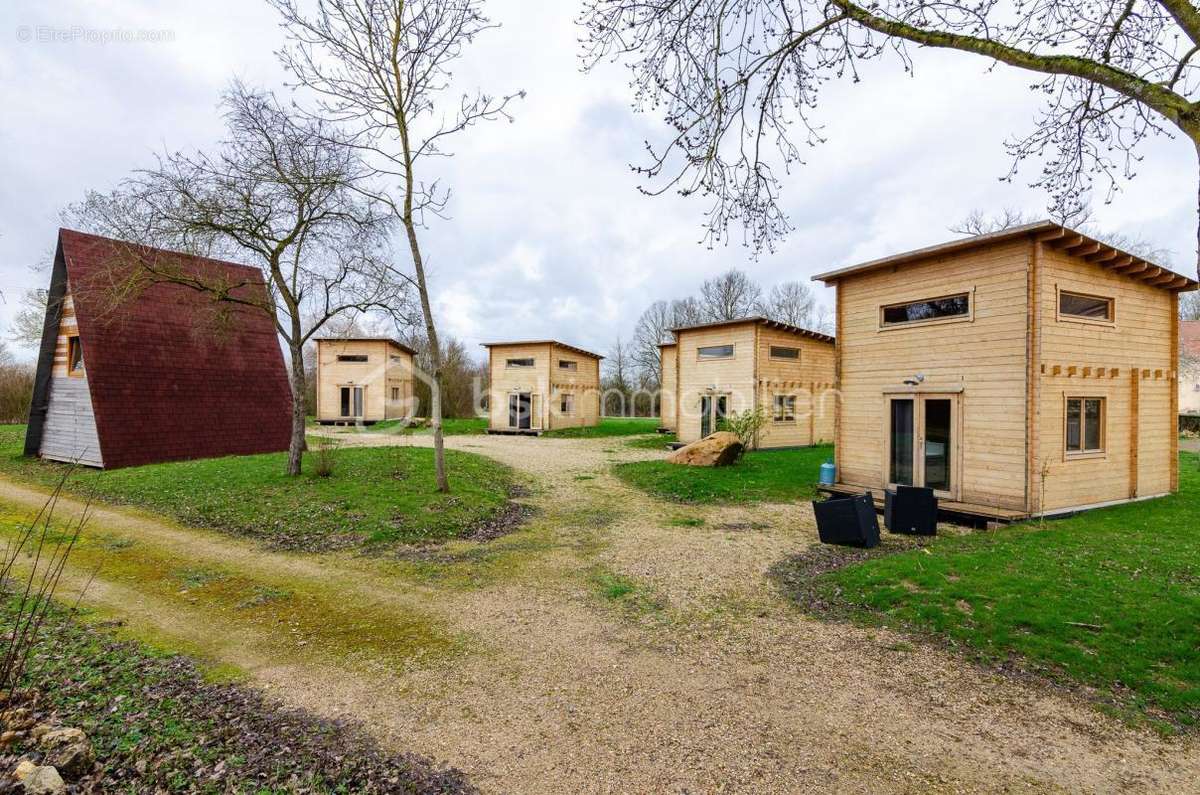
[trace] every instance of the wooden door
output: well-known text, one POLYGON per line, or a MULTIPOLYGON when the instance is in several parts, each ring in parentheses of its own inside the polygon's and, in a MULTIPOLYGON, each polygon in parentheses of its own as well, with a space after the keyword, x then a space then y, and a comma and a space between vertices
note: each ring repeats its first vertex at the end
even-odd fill
POLYGON ((885 459, 885 481, 890 489, 898 485, 931 487, 941 498, 956 499, 959 490, 957 473, 959 461, 959 404, 957 395, 931 394, 916 394, 890 397, 886 400, 885 459))

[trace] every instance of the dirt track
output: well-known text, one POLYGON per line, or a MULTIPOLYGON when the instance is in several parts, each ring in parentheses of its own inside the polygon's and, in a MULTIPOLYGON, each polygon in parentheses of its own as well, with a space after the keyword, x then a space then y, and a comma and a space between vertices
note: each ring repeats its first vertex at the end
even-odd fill
MULTIPOLYGON (((239 541, 125 511, 103 510, 89 532, 134 540, 130 554, 170 554, 177 563, 220 565, 249 581, 290 581, 315 610, 329 609, 333 618, 299 633, 286 623, 253 622, 240 612, 206 604, 203 589, 183 595, 102 575, 89 599, 105 610, 126 617, 134 631, 244 669, 255 681, 294 702, 328 714, 354 714, 387 742, 456 764, 489 792, 829 792, 1189 791, 1200 777, 1200 748, 1130 730, 1070 697, 979 670, 954 656, 908 643, 896 635, 810 620, 793 612, 763 575, 773 562, 814 542, 810 511, 802 506, 702 509, 666 505, 629 490, 607 472, 610 461, 657 455, 625 447, 623 441, 453 437, 450 446, 495 457, 527 473, 536 485, 530 501, 541 512, 528 529, 491 543, 486 554, 468 544, 452 544, 434 571, 402 561, 376 561, 348 555, 313 557, 272 553, 239 541), (354 623, 393 618, 423 629, 395 650, 356 646, 335 605, 354 604, 354 623), (607 575, 635 585, 635 595, 619 602, 604 598, 600 584, 607 575), (703 527, 668 524, 679 518, 703 518, 703 527), (756 529, 718 530, 729 523, 756 529)), ((0 497, 26 510, 41 502, 40 493, 3 482, 0 497)), ((347 443, 379 445, 393 440, 361 434, 347 443)))

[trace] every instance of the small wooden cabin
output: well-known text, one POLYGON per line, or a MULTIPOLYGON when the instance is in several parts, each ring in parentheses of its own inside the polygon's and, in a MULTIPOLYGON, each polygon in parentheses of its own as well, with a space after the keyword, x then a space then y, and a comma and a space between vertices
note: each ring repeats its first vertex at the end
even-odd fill
POLYGON ((52 270, 47 307, 24 449, 26 454, 109 469, 167 461, 286 450, 291 437, 291 392, 272 315, 255 304, 270 305, 260 271, 255 268, 146 247, 61 228, 52 270), (241 303, 215 301, 210 293, 174 283, 138 278, 151 262, 157 272, 228 289, 241 303))
POLYGON ((756 441, 758 449, 814 445, 832 440, 835 414, 833 395, 835 347, 831 336, 762 317, 746 318, 671 329, 676 339, 673 356, 665 353, 663 363, 674 361, 675 375, 664 375, 663 381, 674 385, 674 417, 670 424, 681 443, 691 443, 716 431, 723 417, 760 405, 769 419, 756 441))
POLYGON ((489 394, 489 433, 535 435, 553 429, 596 425, 599 419, 601 394, 599 369, 602 356, 571 345, 552 340, 484 343, 489 352, 490 389, 489 394))
POLYGON ((396 340, 383 337, 351 337, 317 339, 316 399, 315 418, 322 424, 360 424, 369 425, 385 420, 411 418, 416 415, 413 387, 415 350, 396 340))
POLYGON ((673 433, 677 430, 677 384, 676 380, 677 370, 676 360, 677 354, 677 344, 673 342, 659 344, 660 362, 660 391, 659 396, 660 432, 673 433))
POLYGON ((1196 281, 1052 222, 1041 222, 916 250, 815 276, 837 288, 837 363, 841 396, 836 434, 838 490, 857 491, 907 484, 934 488, 948 510, 1004 520, 1070 511, 1168 494, 1178 488, 1177 432, 1178 293, 1198 287, 1196 281))

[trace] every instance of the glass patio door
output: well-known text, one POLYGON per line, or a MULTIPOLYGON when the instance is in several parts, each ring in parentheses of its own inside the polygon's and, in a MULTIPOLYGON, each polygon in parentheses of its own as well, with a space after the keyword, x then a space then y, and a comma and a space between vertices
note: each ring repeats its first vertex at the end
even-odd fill
POLYGON ((901 485, 922 486, 934 489, 940 496, 954 498, 957 488, 953 475, 955 460, 955 425, 957 401, 953 396, 918 395, 889 398, 888 403, 888 433, 887 478, 889 486, 901 485))
POLYGON ((701 438, 706 437, 715 431, 720 429, 720 425, 727 415, 728 407, 728 395, 702 395, 700 406, 701 438))
POLYGON ((345 418, 363 418, 363 387, 347 387, 340 387, 340 406, 341 416, 345 418))

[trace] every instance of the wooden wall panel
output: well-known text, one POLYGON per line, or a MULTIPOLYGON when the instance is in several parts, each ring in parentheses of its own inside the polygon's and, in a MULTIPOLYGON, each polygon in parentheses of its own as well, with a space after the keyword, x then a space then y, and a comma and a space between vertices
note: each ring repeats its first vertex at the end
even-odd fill
POLYGON ((688 444, 700 438, 701 424, 699 411, 701 396, 711 391, 730 394, 730 412, 747 410, 755 404, 754 377, 755 339, 755 323, 741 324, 677 332, 678 368, 678 440, 688 444), (734 345, 733 358, 714 360, 699 360, 698 348, 718 345, 734 345))
POLYGON ((1039 285, 1039 323, 1041 327, 1041 388, 1039 434, 1042 440, 1040 460, 1033 464, 1038 473, 1046 469, 1045 511, 1165 493, 1171 489, 1172 445, 1177 420, 1171 415, 1172 327, 1172 294, 1053 249, 1045 248, 1039 285), (1106 399, 1105 450, 1102 456, 1074 457, 1066 455, 1063 423, 1064 396, 1101 396, 1106 399), (1115 323, 1101 324, 1058 316, 1058 293, 1060 289, 1115 298, 1115 323))
POLYGON ((768 415, 768 422, 759 439, 759 448, 802 446, 833 441, 836 402, 830 394, 835 380, 835 345, 762 325, 759 330, 758 353, 759 404, 768 415), (796 395, 797 416, 792 423, 777 423, 772 420, 775 395, 796 395), (770 358, 771 346, 797 347, 801 350, 799 362, 770 358))
POLYGON ((961 390, 961 500, 1023 511, 1026 485, 1026 412, 1027 282, 1031 244, 1023 239, 998 245, 869 272, 838 281, 840 373, 839 448, 837 452, 840 481, 876 489, 884 486, 884 393, 920 373, 924 375, 922 390, 961 390), (971 293, 973 316, 968 320, 880 329, 880 310, 883 305, 944 296, 961 292, 971 293))
POLYGON ((340 387, 352 385, 364 387, 364 421, 373 422, 413 415, 411 408, 413 361, 411 355, 383 340, 317 340, 317 399, 316 416, 319 421, 334 421, 343 419, 340 412, 340 387), (342 362, 337 358, 344 355, 367 355, 367 362, 342 362), (391 393, 393 386, 400 389, 400 400, 392 400, 391 393))
POLYGON ((665 346, 660 348, 660 426, 674 431, 677 422, 676 411, 677 392, 676 363, 677 351, 675 346, 665 346))

